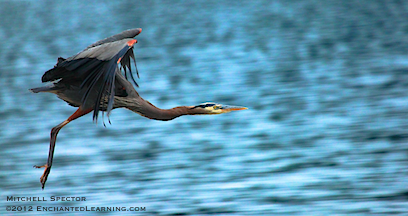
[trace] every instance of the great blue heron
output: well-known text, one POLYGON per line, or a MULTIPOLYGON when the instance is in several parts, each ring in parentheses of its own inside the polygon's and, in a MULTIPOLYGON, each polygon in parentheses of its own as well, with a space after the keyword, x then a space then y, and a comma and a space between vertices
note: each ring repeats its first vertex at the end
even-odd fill
POLYGON ((66 59, 59 57, 56 65, 42 76, 42 82, 52 82, 52 85, 30 89, 33 93, 44 92, 48 92, 56 94, 59 98, 65 101, 70 105, 79 108, 70 117, 58 125, 51 129, 51 133, 49 153, 47 163, 41 166, 33 166, 36 168, 45 168, 44 172, 40 179, 43 190, 52 165, 54 151, 57 135, 61 128, 76 119, 93 111, 93 120, 97 121, 99 111, 106 112, 108 117, 113 108, 126 108, 143 116, 151 119, 168 121, 183 115, 206 115, 227 113, 232 111, 243 110, 248 108, 235 106, 228 106, 210 102, 204 103, 194 106, 181 106, 170 109, 161 109, 140 97, 133 84, 137 85, 132 74, 131 59, 136 64, 133 51, 133 47, 137 40, 133 38, 139 34, 142 30, 141 28, 135 28, 118 34, 96 42, 92 44, 79 53, 66 59))

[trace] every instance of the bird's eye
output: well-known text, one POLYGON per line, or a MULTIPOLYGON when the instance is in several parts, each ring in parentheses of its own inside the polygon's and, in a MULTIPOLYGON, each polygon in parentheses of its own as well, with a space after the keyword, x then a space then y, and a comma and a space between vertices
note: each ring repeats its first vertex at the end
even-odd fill
POLYGON ((218 106, 213 106, 213 109, 216 110, 220 109, 220 107, 218 106))

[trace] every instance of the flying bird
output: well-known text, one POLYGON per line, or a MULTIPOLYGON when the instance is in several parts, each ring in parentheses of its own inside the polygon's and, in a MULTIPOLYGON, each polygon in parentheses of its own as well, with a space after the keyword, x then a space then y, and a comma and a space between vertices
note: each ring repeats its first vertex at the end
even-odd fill
POLYGON ((169 109, 160 109, 141 97, 133 86, 138 86, 134 78, 131 63, 133 61, 138 78, 139 76, 136 65, 133 49, 137 41, 134 37, 141 33, 142 28, 137 28, 124 31, 120 33, 93 43, 77 54, 66 59, 59 57, 56 65, 42 76, 42 82, 50 82, 47 86, 30 89, 32 93, 46 92, 53 93, 73 107, 79 108, 67 119, 51 129, 50 145, 49 150, 48 159, 45 165, 33 167, 45 169, 40 179, 43 190, 52 166, 54 151, 58 132, 66 125, 70 122, 93 111, 93 120, 97 122, 99 111, 102 111, 103 116, 105 111, 108 118, 112 110, 118 108, 126 108, 145 117, 156 120, 168 121, 184 115, 207 115, 227 113, 233 111, 243 110, 248 108, 236 106, 230 106, 209 102, 193 106, 180 106, 169 109))

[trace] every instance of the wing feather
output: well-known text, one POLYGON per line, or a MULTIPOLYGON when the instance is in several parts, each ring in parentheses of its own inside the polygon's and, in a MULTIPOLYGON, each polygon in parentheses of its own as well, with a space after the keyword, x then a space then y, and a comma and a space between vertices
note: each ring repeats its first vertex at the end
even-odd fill
MULTIPOLYGON (((134 39, 123 39, 121 44, 121 48, 110 60, 106 61, 102 61, 98 67, 91 71, 88 71, 88 76, 86 77, 81 85, 83 87, 87 87, 86 93, 84 95, 82 100, 82 104, 86 107, 93 104, 94 113, 93 116, 94 121, 97 121, 99 110, 106 110, 108 118, 113 107, 115 92, 115 78, 117 73, 120 73, 119 67, 118 65, 121 60, 126 57, 126 53, 130 50, 132 53, 132 46, 127 45, 129 44, 127 43, 134 39)), ((95 56, 96 58, 92 61, 101 61, 96 59, 101 56, 95 56)))
POLYGON ((140 34, 142 30, 141 28, 137 28, 135 29, 131 29, 127 30, 115 35, 109 37, 98 41, 88 46, 85 50, 90 48, 98 46, 102 44, 112 42, 121 40, 127 38, 133 38, 140 34))
POLYGON ((132 29, 93 43, 81 52, 67 59, 59 58, 57 64, 43 75, 42 80, 44 82, 53 81, 61 79, 61 82, 69 85, 80 82, 79 88, 85 90, 82 96, 81 107, 85 109, 94 108, 93 118, 96 122, 98 118, 98 114, 100 110, 105 110, 108 117, 113 107, 115 92, 115 77, 121 74, 122 69, 126 79, 131 82, 136 86, 138 86, 133 76, 131 62, 133 59, 137 74, 139 76, 133 51, 133 46, 137 41, 133 38, 141 32, 141 29, 132 29))

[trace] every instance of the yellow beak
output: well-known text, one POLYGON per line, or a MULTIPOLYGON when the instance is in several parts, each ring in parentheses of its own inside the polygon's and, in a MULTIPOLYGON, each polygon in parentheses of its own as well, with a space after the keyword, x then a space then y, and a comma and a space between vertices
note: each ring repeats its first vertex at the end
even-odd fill
POLYGON ((220 108, 224 111, 222 112, 229 112, 234 111, 245 110, 249 108, 238 106, 232 106, 224 105, 220 108))

